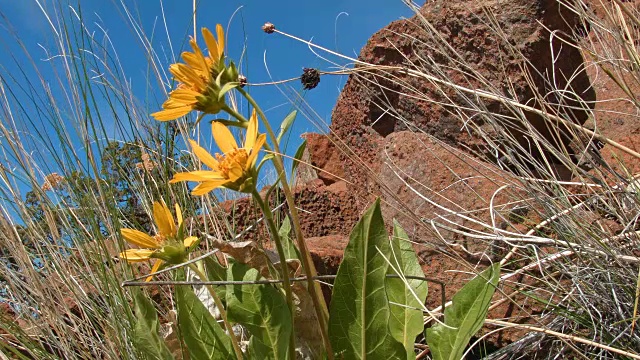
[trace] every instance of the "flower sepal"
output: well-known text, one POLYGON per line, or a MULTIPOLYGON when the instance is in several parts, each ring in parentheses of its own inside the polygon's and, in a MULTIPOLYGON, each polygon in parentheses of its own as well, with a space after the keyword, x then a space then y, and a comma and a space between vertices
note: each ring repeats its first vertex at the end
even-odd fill
POLYGON ((187 252, 185 248, 182 244, 178 244, 174 245, 167 245, 156 251, 150 257, 162 260, 166 263, 174 265, 183 263, 187 258, 187 252))
POLYGON ((240 178, 234 182, 226 184, 224 187, 228 189, 243 193, 251 194, 256 188, 256 183, 255 179, 257 178, 257 173, 254 172, 254 174, 249 174, 245 177, 240 178))
POLYGON ((234 63, 231 61, 227 67, 217 75, 215 82, 218 88, 218 101, 224 100, 224 95, 231 90, 238 87, 241 85, 239 77, 239 73, 236 68, 234 63))
POLYGON ((222 100, 219 96, 219 90, 210 88, 206 95, 199 96, 196 98, 198 102, 196 108, 198 110, 205 113, 210 114, 216 114, 220 112, 226 105, 223 96, 222 100))

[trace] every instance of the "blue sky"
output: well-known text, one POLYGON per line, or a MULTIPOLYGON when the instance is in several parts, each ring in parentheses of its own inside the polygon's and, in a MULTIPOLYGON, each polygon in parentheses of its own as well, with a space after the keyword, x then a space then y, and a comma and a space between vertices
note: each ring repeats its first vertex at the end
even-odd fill
MULTIPOLYGON (((16 74, 34 79, 36 74, 32 67, 36 66, 56 95, 55 75, 51 69, 53 62, 43 60, 56 53, 55 38, 40 5, 49 12, 64 11, 70 15, 69 6, 80 12, 88 31, 104 41, 110 40, 120 61, 124 73, 143 112, 150 113, 158 110, 164 98, 156 80, 149 80, 149 66, 139 39, 126 15, 125 6, 151 42, 165 69, 179 55, 193 31, 193 9, 191 1, 181 0, 73 0, 0 0, 0 71, 3 75, 16 74), (16 33, 33 60, 32 66, 15 39, 16 33)), ((237 62, 245 50, 241 68, 251 84, 298 77, 304 67, 314 67, 324 70, 335 70, 335 66, 316 55, 304 44, 276 34, 267 35, 261 31, 261 25, 268 21, 273 23, 281 30, 347 55, 355 57, 371 35, 392 21, 413 15, 401 0, 389 0, 263 1, 252 0, 238 1, 199 0, 197 4, 196 19, 198 31, 203 26, 214 28, 216 23, 221 23, 227 30, 227 56, 237 62)), ((299 117, 292 131, 287 153, 292 154, 300 141, 300 133, 326 131, 334 104, 346 80, 345 76, 324 76, 317 88, 305 94, 305 99, 319 116, 314 122, 323 124, 320 129, 307 119, 299 117)), ((249 89, 264 109, 275 129, 293 107, 275 86, 249 89)), ((24 126, 25 132, 40 130, 40 138, 50 132, 45 121, 41 126, 24 126)), ((349 65, 346 61, 321 52, 319 54, 342 65, 349 65)), ((114 129, 109 129, 110 136, 117 138, 123 136, 114 129)), ((301 89, 299 82, 288 83, 296 92, 301 89)), ((26 108, 24 118, 28 118, 30 109, 26 108)), ((30 145, 37 151, 37 141, 30 145)))

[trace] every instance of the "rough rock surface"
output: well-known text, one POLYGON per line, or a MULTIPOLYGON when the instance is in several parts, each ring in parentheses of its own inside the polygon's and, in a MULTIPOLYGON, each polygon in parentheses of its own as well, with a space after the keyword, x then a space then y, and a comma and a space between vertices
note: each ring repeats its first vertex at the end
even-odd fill
MULTIPOLYGON (((344 170, 340 160, 341 153, 333 142, 329 136, 315 133, 306 133, 301 136, 307 143, 306 149, 307 157, 312 168, 306 171, 313 171, 317 176, 317 178, 321 179, 325 185, 330 185, 339 181, 344 178, 344 170)), ((300 164, 298 171, 305 171, 301 168, 305 168, 306 164, 300 164)))
MULTIPOLYGON (((359 217, 359 213, 355 205, 354 195, 347 191, 344 181, 339 181, 328 186, 320 179, 316 179, 293 189, 300 217, 302 231, 305 237, 318 237, 332 235, 343 235, 348 234, 352 226, 359 217)), ((221 206, 227 220, 237 234, 255 222, 259 217, 259 210, 249 197, 223 202, 221 206)), ((242 240, 252 239, 266 242, 269 238, 265 225, 261 224, 245 234, 242 240)), ((285 202, 284 196, 280 193, 270 197, 272 209, 285 202)), ((287 213, 286 205, 273 214, 283 218, 287 213)))
MULTIPOLYGON (((570 86, 583 96, 586 101, 593 101, 595 96, 587 75, 581 70, 583 58, 579 51, 569 46, 564 46, 557 62, 553 65, 548 31, 543 28, 571 33, 577 22, 576 17, 559 8, 556 1, 547 0, 529 1, 511 1, 507 7, 501 1, 428 1, 420 12, 433 27, 433 31, 424 31, 417 24, 421 21, 416 17, 396 21, 375 34, 361 51, 359 59, 367 63, 413 68, 411 64, 417 64, 430 74, 437 72, 430 61, 434 61, 444 66, 452 64, 453 58, 458 57, 467 63, 476 76, 467 76, 458 71, 451 70, 441 75, 455 83, 474 89, 494 89, 535 107, 534 94, 549 94, 548 76, 555 66, 556 84, 559 88, 570 86), (508 42, 492 36, 488 27, 487 8, 492 11, 508 42), (509 51, 520 51, 531 65, 526 65, 509 51), (578 74, 568 86, 565 79, 574 73, 578 74), (524 67, 530 71, 532 82, 523 73, 524 67), (449 43, 455 51, 445 49, 443 41, 449 43), (477 80, 478 75, 487 82, 477 80)), ((352 148, 357 150, 357 154, 372 172, 369 172, 358 162, 345 162, 345 172, 362 196, 374 191, 376 186, 371 179, 371 174, 379 171, 380 162, 376 161, 382 146, 382 138, 396 131, 408 129, 423 131, 451 145, 484 153, 485 141, 469 133, 448 103, 452 102, 462 105, 477 104, 494 113, 508 114, 508 110, 497 102, 485 101, 481 104, 469 94, 464 95, 445 87, 435 87, 426 80, 404 75, 402 71, 395 71, 393 80, 370 74, 350 77, 334 109, 330 131, 352 148), (398 94, 400 81, 404 90, 409 96, 398 94), (385 110, 389 108, 395 109, 395 113, 385 110)), ((549 132, 544 122, 538 116, 530 115, 527 120, 545 137, 549 132)), ((523 146, 533 152, 525 137, 514 129, 513 134, 523 146)), ((572 116, 576 122, 583 123, 588 115, 583 111, 576 111, 572 116)), ((466 112, 478 126, 484 126, 481 114, 466 112)), ((492 129, 482 128, 490 133, 492 129)))

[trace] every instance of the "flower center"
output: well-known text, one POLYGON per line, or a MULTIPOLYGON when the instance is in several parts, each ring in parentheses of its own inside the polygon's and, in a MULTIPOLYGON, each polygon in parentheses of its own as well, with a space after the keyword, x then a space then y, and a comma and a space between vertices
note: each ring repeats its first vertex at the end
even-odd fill
POLYGON ((164 245, 165 241, 166 241, 166 237, 162 235, 158 234, 154 236, 153 237, 157 244, 161 246, 164 245))
POLYGON ((217 170, 222 173, 225 178, 229 180, 231 171, 234 168, 240 168, 243 172, 246 167, 247 159, 248 161, 249 153, 245 149, 241 148, 242 149, 236 149, 228 153, 223 155, 216 153, 215 155, 216 159, 219 163, 217 170))

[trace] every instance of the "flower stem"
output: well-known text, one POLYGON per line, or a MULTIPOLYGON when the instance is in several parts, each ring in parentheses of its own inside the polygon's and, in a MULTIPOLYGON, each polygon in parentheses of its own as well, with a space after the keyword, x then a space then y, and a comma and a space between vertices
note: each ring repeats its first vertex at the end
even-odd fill
POLYGON ((245 122, 230 120, 225 120, 217 119, 215 120, 210 121, 213 122, 217 122, 229 127, 233 126, 234 127, 242 128, 246 129, 248 124, 245 122))
POLYGON ((295 359, 296 358, 295 345, 295 329, 294 324, 295 310, 295 306, 293 302, 293 296, 288 268, 281 239, 270 208, 269 208, 267 203, 263 200, 258 191, 254 189, 252 193, 253 197, 258 204, 264 214, 264 218, 268 225, 272 240, 273 240, 276 246, 280 261, 281 275, 286 296, 286 300, 290 311, 292 322, 291 324, 292 328, 289 346, 290 358, 295 359))
POLYGON ((249 121, 243 115, 239 113, 235 110, 227 105, 224 105, 222 109, 223 110, 240 121, 242 123, 243 123, 247 124, 249 121))
MULTIPOLYGON (((233 349, 236 355, 237 360, 243 360, 243 354, 240 348, 236 337, 234 333, 233 328, 230 322, 228 321, 226 312, 220 299, 214 289, 212 285, 205 285, 209 293, 213 298, 216 305, 221 315, 223 322, 228 333, 231 339, 233 349)), ((192 263, 188 265, 191 270, 199 277, 201 281, 208 281, 208 278, 203 271, 202 271, 194 264, 192 263)))
MULTIPOLYGON (((294 197, 285 176, 283 176, 281 182, 290 213, 297 244, 302 256, 301 259, 304 270, 307 276, 307 288, 311 296, 317 316, 328 360, 334 359, 333 353, 328 335, 328 309, 319 285, 313 279, 317 274, 301 230, 299 217, 295 203, 294 197)), ((274 152, 273 164, 278 174, 286 174, 281 154, 276 137, 265 115, 254 99, 245 91, 240 88, 236 88, 249 102, 257 112, 261 119, 273 144, 274 152)), ((270 150, 268 144, 265 144, 265 149, 270 150)))

